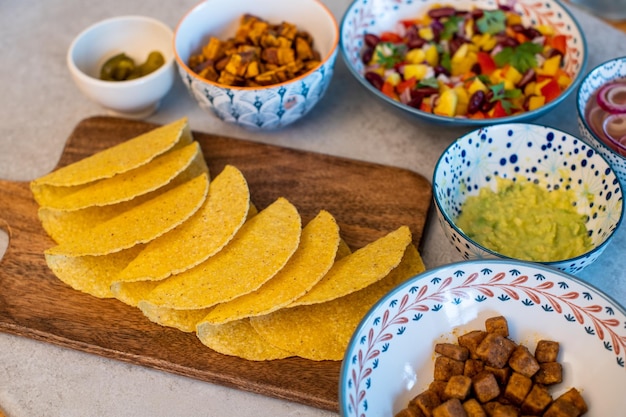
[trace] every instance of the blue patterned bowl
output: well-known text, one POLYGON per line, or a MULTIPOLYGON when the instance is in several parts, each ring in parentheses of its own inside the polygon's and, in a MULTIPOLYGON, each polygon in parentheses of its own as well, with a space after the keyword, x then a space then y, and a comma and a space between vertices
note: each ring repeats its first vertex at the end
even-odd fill
POLYGON ((556 260, 542 263, 570 273, 577 273, 597 259, 610 242, 623 217, 623 193, 619 180, 605 159, 584 141, 556 129, 534 124, 521 123, 517 124, 503 124, 477 129, 456 140, 445 150, 436 164, 433 180, 433 196, 440 224, 451 243, 462 255, 464 259, 503 258, 507 257, 481 245, 471 239, 457 226, 455 222, 467 197, 478 193, 483 186, 496 190, 496 177, 514 180, 522 179, 536 183, 547 190, 563 187, 572 189, 577 199, 575 204, 579 212, 587 217, 586 225, 593 246, 591 250, 575 258, 556 260))
POLYGON ((340 373, 339 398, 340 415, 344 417, 369 417, 392 416, 408 405, 409 400, 426 388, 433 379, 434 344, 441 342, 456 343, 456 337, 470 330, 484 330, 484 320, 490 317, 502 315, 508 320, 511 340, 526 345, 532 353, 538 340, 547 339, 560 342, 560 352, 557 361, 564 365, 563 382, 550 388, 554 398, 572 387, 578 388, 589 405, 588 416, 610 416, 626 408, 626 397, 623 392, 626 376, 624 367, 626 362, 626 310, 608 296, 584 282, 562 272, 542 265, 509 260, 490 260, 484 259, 447 265, 426 271, 393 289, 372 308, 357 327, 347 348, 340 373))
POLYGON ((338 49, 339 32, 337 23, 331 12, 318 0, 302 0, 295 2, 288 0, 205 0, 195 6, 183 17, 175 29, 174 46, 180 76, 191 95, 203 109, 224 121, 254 130, 265 129, 277 129, 291 124, 309 112, 324 95, 332 78, 338 49), (264 87, 230 87, 209 81, 195 74, 188 66, 190 56, 197 53, 212 35, 222 40, 233 37, 242 16, 247 13, 255 15, 271 23, 289 22, 296 25, 298 29, 307 31, 314 39, 314 46, 321 55, 321 64, 306 74, 283 83, 264 87))
POLYGON ((626 77, 626 57, 621 57, 610 60, 599 65, 592 70, 583 80, 580 85, 577 95, 578 124, 582 137, 586 140, 601 154, 607 159, 620 179, 623 187, 626 187, 626 156, 616 152, 608 146, 594 133, 585 117, 585 108, 590 98, 597 89, 602 85, 610 81, 620 78, 626 77))
POLYGON ((418 118, 435 124, 463 126, 476 126, 525 121, 537 118, 552 110, 574 91, 584 74, 587 58, 586 42, 584 34, 573 15, 559 1, 549 0, 455 0, 443 2, 436 0, 354 0, 343 16, 340 28, 341 39, 340 48, 344 61, 352 74, 371 94, 396 109, 418 118), (422 111, 403 104, 390 98, 371 85, 364 77, 365 68, 361 56, 364 46, 364 37, 366 33, 380 34, 385 31, 396 31, 400 20, 413 18, 423 15, 433 4, 444 4, 467 10, 474 7, 492 10, 499 6, 512 7, 523 16, 526 24, 545 24, 553 27, 568 38, 563 68, 572 79, 572 83, 558 98, 535 110, 511 116, 493 119, 473 119, 441 116, 422 111))

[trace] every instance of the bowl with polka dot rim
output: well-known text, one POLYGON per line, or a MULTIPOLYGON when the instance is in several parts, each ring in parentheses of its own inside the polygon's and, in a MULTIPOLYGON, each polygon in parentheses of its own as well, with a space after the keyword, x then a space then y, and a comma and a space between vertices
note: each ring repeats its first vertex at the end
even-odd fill
MULTIPOLYGON (((534 261, 575 275, 595 261, 610 243, 623 218, 623 192, 618 177, 604 157, 584 141, 568 133, 543 125, 527 123, 513 123, 483 127, 470 132, 454 141, 442 154, 437 162, 433 176, 433 199, 439 222, 447 238, 464 259, 498 258, 534 261), (512 252, 494 244, 495 239, 477 241, 473 230, 464 230, 458 226, 457 221, 468 198, 478 196, 482 190, 490 190, 496 195, 501 195, 503 181, 518 183, 520 188, 529 187, 540 193, 566 193, 568 201, 580 216, 589 238, 584 252, 566 257, 546 259, 530 259, 517 253, 509 256, 512 252)), ((520 205, 518 200, 507 207, 508 199, 484 212, 495 213, 488 227, 500 228, 518 239, 509 241, 518 247, 565 244, 556 225, 540 237, 545 241, 538 242, 530 238, 538 224, 529 224, 533 218, 537 221, 537 214, 548 209, 547 200, 533 201, 529 198, 520 205), (508 214, 497 219, 503 212, 508 214)), ((499 236, 497 231, 486 236, 499 236)))

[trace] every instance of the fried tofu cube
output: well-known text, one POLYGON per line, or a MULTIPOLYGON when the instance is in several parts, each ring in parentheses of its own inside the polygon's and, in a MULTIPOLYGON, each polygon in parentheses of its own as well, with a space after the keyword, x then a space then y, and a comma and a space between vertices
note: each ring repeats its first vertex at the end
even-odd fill
POLYGON ((570 402, 565 400, 557 399, 550 405, 543 415, 545 417, 577 417, 581 415, 580 411, 574 404, 570 402))
POLYGON ((428 389, 436 393, 442 402, 443 401, 445 400, 445 396, 444 392, 447 384, 447 381, 443 381, 433 380, 429 385, 428 389))
POLYGON ((296 56, 298 60, 305 61, 309 60, 314 58, 313 50, 311 46, 304 38, 300 37, 296 37, 295 42, 295 46, 296 56))
POLYGON ((485 365, 484 370, 488 372, 493 374, 497 381, 500 386, 505 386, 508 382, 508 380, 511 374, 511 368, 507 367, 500 368, 492 367, 494 366, 485 365))
POLYGON ((498 368, 503 368, 507 363, 512 353, 516 346, 514 342, 507 338, 495 333, 488 333, 476 349, 477 356, 488 365, 498 368))
POLYGON ((535 351, 535 356, 536 360, 540 363, 551 362, 556 362, 558 357, 560 346, 558 342, 545 340, 540 340, 537 344, 535 351))
POLYGON ((471 398, 463 403, 463 407, 468 417, 488 417, 485 411, 479 402, 475 398, 471 398))
POLYGON ((425 390, 413 398, 409 403, 409 408, 418 408, 424 415, 428 417, 432 417, 432 413, 435 408, 441 404, 441 401, 438 395, 433 391, 429 390, 425 390))
POLYGON ((432 417, 468 417, 459 399, 455 398, 452 398, 441 404, 433 410, 432 417))
POLYGON ((557 384, 562 382, 562 365, 557 362, 548 362, 544 363, 540 363, 540 369, 533 377, 535 383, 547 385, 557 384))
POLYGON ((531 377, 540 369, 539 364, 535 357, 531 354, 527 347, 523 345, 517 345, 510 358, 508 362, 509 365, 514 371, 526 376, 527 377, 531 377))
POLYGON ((485 403, 491 401, 499 396, 501 391, 495 376, 491 373, 484 371, 472 378, 472 385, 475 394, 477 398, 481 403, 485 403))
POLYGON ((406 407, 394 415, 394 417, 423 417, 425 416, 422 411, 418 408, 412 407, 406 407))
POLYGON ((468 359, 469 355, 469 350, 465 347, 450 343, 437 343, 435 346, 435 352, 447 357, 460 361, 464 361, 468 359))
POLYGON ((509 333, 508 322, 504 316, 499 316, 495 317, 491 317, 485 320, 485 328, 488 333, 498 334, 504 337, 508 337, 509 333))
POLYGON ((452 376, 457 375, 462 375, 464 367, 464 362, 452 359, 445 356, 439 356, 435 359, 434 372, 434 379, 440 381, 448 381, 452 376))
POLYGON ((548 391, 545 387, 539 384, 534 384, 531 390, 522 403, 520 408, 522 413, 528 415, 541 415, 545 409, 549 406, 552 401, 552 397, 548 391))
POLYGON ((279 35, 286 38, 290 40, 292 40, 295 38, 298 31, 296 26, 293 24, 286 22, 282 22, 281 24, 277 26, 276 30, 279 35))
POLYGON ((471 378, 461 375, 453 375, 448 381, 444 390, 444 398, 447 399, 456 398, 460 400, 465 400, 468 396, 470 392, 472 384, 471 378))
POLYGON ((524 400, 532 388, 533 384, 531 378, 516 372, 513 372, 509 379, 508 383, 507 383, 502 396, 515 405, 521 405, 524 400))
POLYGON ((584 399, 579 391, 575 388, 572 388, 567 391, 557 398, 557 400, 564 400, 572 403, 578 408, 582 415, 588 411, 588 407, 584 399))
POLYGON ((494 401, 485 406, 485 408, 489 417, 519 417, 519 412, 517 408, 511 405, 499 403, 494 401))
POLYGON ((474 330, 459 336, 457 340, 459 345, 467 348, 470 354, 470 358, 475 359, 479 359, 476 353, 477 348, 486 336, 488 334, 484 331, 480 330, 474 330))
POLYGON ((464 368, 463 375, 467 376, 471 378, 484 370, 484 364, 481 360, 477 359, 473 359, 469 358, 464 363, 464 368))

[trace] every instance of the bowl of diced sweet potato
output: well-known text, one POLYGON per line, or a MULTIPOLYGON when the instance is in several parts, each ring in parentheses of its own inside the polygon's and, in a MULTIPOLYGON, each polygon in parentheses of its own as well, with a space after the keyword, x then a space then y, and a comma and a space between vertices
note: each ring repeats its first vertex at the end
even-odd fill
POLYGON ((357 328, 347 348, 340 373, 339 406, 341 416, 450 417, 497 416, 514 417, 529 416, 566 417, 613 415, 626 407, 624 360, 626 348, 626 310, 597 289, 571 275, 539 264, 501 260, 474 260, 440 266, 413 277, 389 292, 368 313, 357 328))
POLYGON ((325 94, 331 81, 338 50, 339 34, 338 25, 332 13, 318 0, 304 0, 297 2, 286 0, 204 0, 185 14, 176 27, 174 35, 174 48, 180 76, 191 95, 200 106, 223 121, 254 130, 268 130, 281 128, 298 120, 312 109, 325 94))
POLYGON ((569 10, 558 1, 516 0, 455 0, 444 2, 433 0, 399 2, 392 0, 354 0, 345 13, 340 26, 341 36, 340 50, 350 72, 365 89, 392 108, 426 121, 439 124, 473 126, 534 119, 553 109, 575 90, 585 71, 587 55, 584 33, 569 10))

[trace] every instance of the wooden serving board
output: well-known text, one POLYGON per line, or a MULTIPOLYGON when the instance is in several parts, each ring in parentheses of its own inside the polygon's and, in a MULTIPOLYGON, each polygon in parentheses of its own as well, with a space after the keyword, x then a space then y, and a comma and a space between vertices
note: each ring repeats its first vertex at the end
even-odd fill
MULTIPOLYGON (((152 324, 139 310, 112 299, 103 300, 75 291, 56 279, 45 263, 43 251, 54 244, 41 227, 37 214, 37 207, 27 182, 0 181, 0 226, 9 233, 9 246, 0 264, 0 330, 70 348, 219 384, 334 411, 338 411, 338 382, 341 363, 334 361, 317 362, 296 358, 265 362, 251 362, 217 353, 202 345, 194 335, 152 324)), ((202 148, 212 176, 216 176, 227 163, 238 167, 247 178, 253 201, 260 210, 282 195, 298 207, 304 224, 325 208, 337 219, 343 237, 353 249, 358 249, 406 223, 412 231, 415 245, 420 246, 432 196, 430 183, 424 177, 407 170, 203 133, 193 132, 202 148)), ((58 165, 64 166, 154 128, 153 124, 108 117, 93 117, 80 122, 69 138, 58 165)))

